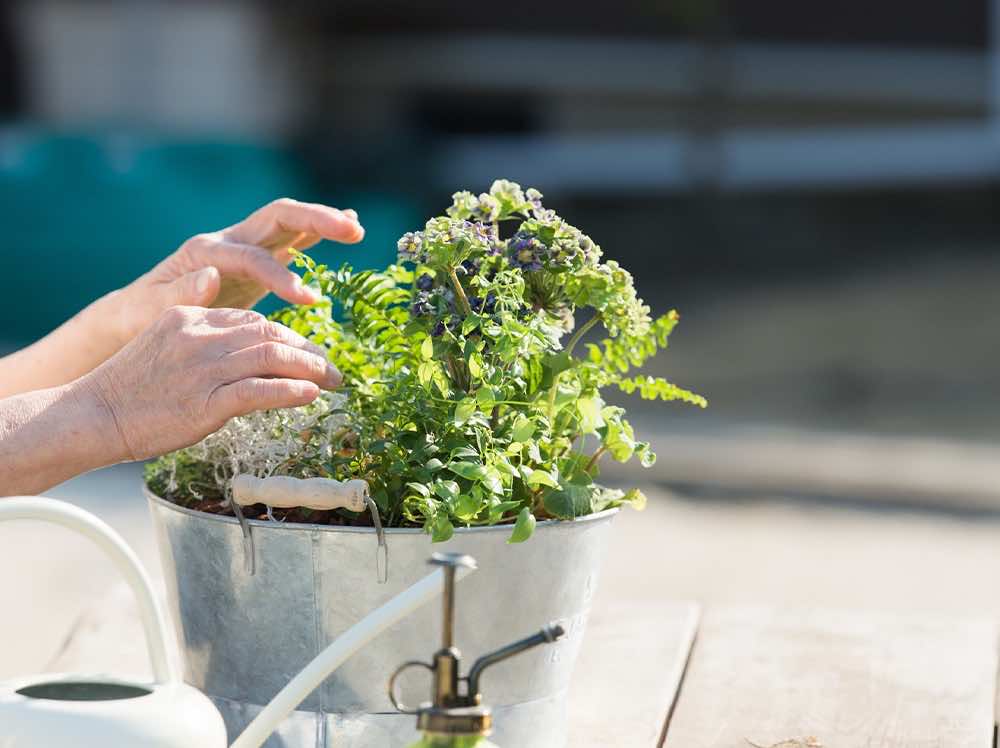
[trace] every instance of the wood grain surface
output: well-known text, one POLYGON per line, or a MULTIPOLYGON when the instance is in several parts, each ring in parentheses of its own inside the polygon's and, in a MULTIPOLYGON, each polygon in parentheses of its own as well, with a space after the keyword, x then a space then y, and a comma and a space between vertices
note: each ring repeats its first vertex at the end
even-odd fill
POLYGON ((595 609, 589 623, 570 693, 570 732, 568 746, 575 748, 652 748, 659 744, 665 722, 674 701, 697 628, 700 610, 696 604, 688 602, 667 602, 651 600, 617 603, 595 609))
POLYGON ((713 607, 704 614, 681 691, 666 734, 665 748, 989 748, 993 742, 997 655, 996 627, 992 621, 893 616, 818 610, 790 611, 764 607, 713 607))

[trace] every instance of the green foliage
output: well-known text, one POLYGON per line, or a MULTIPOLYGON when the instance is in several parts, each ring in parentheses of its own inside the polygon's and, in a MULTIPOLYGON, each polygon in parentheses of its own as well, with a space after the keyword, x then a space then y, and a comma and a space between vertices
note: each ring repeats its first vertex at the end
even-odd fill
MULTIPOLYGON (((310 436, 287 470, 296 474, 366 479, 387 526, 422 526, 437 542, 450 538, 456 527, 513 522, 512 543, 530 538, 537 519, 578 517, 627 503, 640 508, 646 500, 639 491, 610 490, 597 483, 599 459, 606 454, 623 463, 636 458, 646 467, 656 459, 648 444, 637 441, 623 409, 605 404, 600 390, 611 385, 648 399, 679 400, 705 408, 706 399, 664 380, 631 373, 664 347, 679 318, 675 311, 654 320, 636 294, 631 275, 615 262, 601 262, 601 249, 583 233, 543 206, 539 192, 500 179, 485 194, 456 193, 446 215, 430 219, 423 230, 399 239, 399 263, 381 272, 331 269, 300 253, 295 262, 305 270, 304 281, 321 290, 323 302, 283 309, 274 317, 326 349, 345 377, 344 425, 320 440, 310 436), (585 357, 573 355, 585 332, 600 325, 608 338, 588 345, 585 357), (588 320, 576 329, 574 318, 582 312, 588 320)), ((153 487, 163 470, 150 473, 153 487)))

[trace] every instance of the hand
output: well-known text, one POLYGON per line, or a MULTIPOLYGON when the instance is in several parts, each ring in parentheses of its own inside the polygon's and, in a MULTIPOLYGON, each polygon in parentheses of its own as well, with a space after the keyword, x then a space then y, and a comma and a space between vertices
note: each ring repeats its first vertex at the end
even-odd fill
POLYGON ((317 398, 321 388, 331 389, 341 384, 341 375, 326 359, 323 350, 282 325, 268 321, 260 314, 246 310, 172 307, 148 329, 102 365, 76 382, 81 391, 95 399, 109 415, 111 439, 117 438, 114 457, 120 460, 144 459, 190 445, 221 428, 231 418, 257 410, 305 405, 317 398))
POLYGON ((319 300, 314 291, 302 285, 299 276, 285 268, 290 259, 290 249, 307 249, 324 238, 350 244, 360 241, 365 235, 355 212, 283 198, 263 207, 241 222, 220 231, 198 235, 188 240, 173 254, 128 286, 113 295, 112 317, 120 321, 117 331, 118 345, 123 345, 147 328, 169 307, 179 305, 250 308, 270 291, 291 303, 308 304, 319 300))

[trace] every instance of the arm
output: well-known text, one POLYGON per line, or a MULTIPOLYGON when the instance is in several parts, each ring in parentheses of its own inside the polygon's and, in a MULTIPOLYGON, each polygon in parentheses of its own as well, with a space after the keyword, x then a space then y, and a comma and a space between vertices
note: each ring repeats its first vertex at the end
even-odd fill
POLYGON ((93 392, 79 382, 25 393, 0 400, 0 496, 17 494, 35 495, 74 476, 128 458, 121 452, 119 439, 107 437, 116 431, 110 412, 93 392))
POLYGON ((233 417, 256 410, 304 405, 317 398, 321 388, 339 387, 341 375, 326 359, 325 351, 284 327, 250 311, 226 309, 209 310, 193 307, 173 307, 146 331, 97 368, 71 383, 0 399, 0 495, 36 494, 80 473, 117 462, 143 459, 195 443, 233 417))
MULTIPOLYGON (((0 398, 43 388, 49 388, 71 382, 90 371, 117 352, 124 343, 106 328, 107 320, 115 318, 115 295, 122 292, 117 291, 96 301, 36 343, 0 359, 0 398)), ((3 427, 0 425, 0 441, 3 437, 3 427)))
POLYGON ((283 198, 270 203, 239 223, 217 232, 198 235, 185 242, 175 253, 129 285, 100 298, 43 339, 26 348, 0 360, 0 397, 66 384, 93 370, 151 325, 168 307, 181 305, 249 308, 270 291, 291 303, 310 303, 317 300, 314 290, 303 287, 298 276, 285 268, 290 258, 289 249, 306 249, 325 239, 349 243, 360 241, 364 234, 355 212, 283 198))

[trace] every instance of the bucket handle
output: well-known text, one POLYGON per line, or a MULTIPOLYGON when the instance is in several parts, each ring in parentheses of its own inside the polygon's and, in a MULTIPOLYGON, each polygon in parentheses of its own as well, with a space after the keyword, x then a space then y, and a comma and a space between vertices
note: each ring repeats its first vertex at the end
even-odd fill
POLYGON ((138 602, 155 683, 160 684, 179 682, 180 678, 173 663, 167 654, 166 628, 163 613, 149 580, 136 555, 113 529, 93 515, 69 503, 43 497, 16 496, 9 498, 0 498, 0 522, 11 520, 35 520, 60 525, 90 539, 109 557, 131 588, 138 602))

